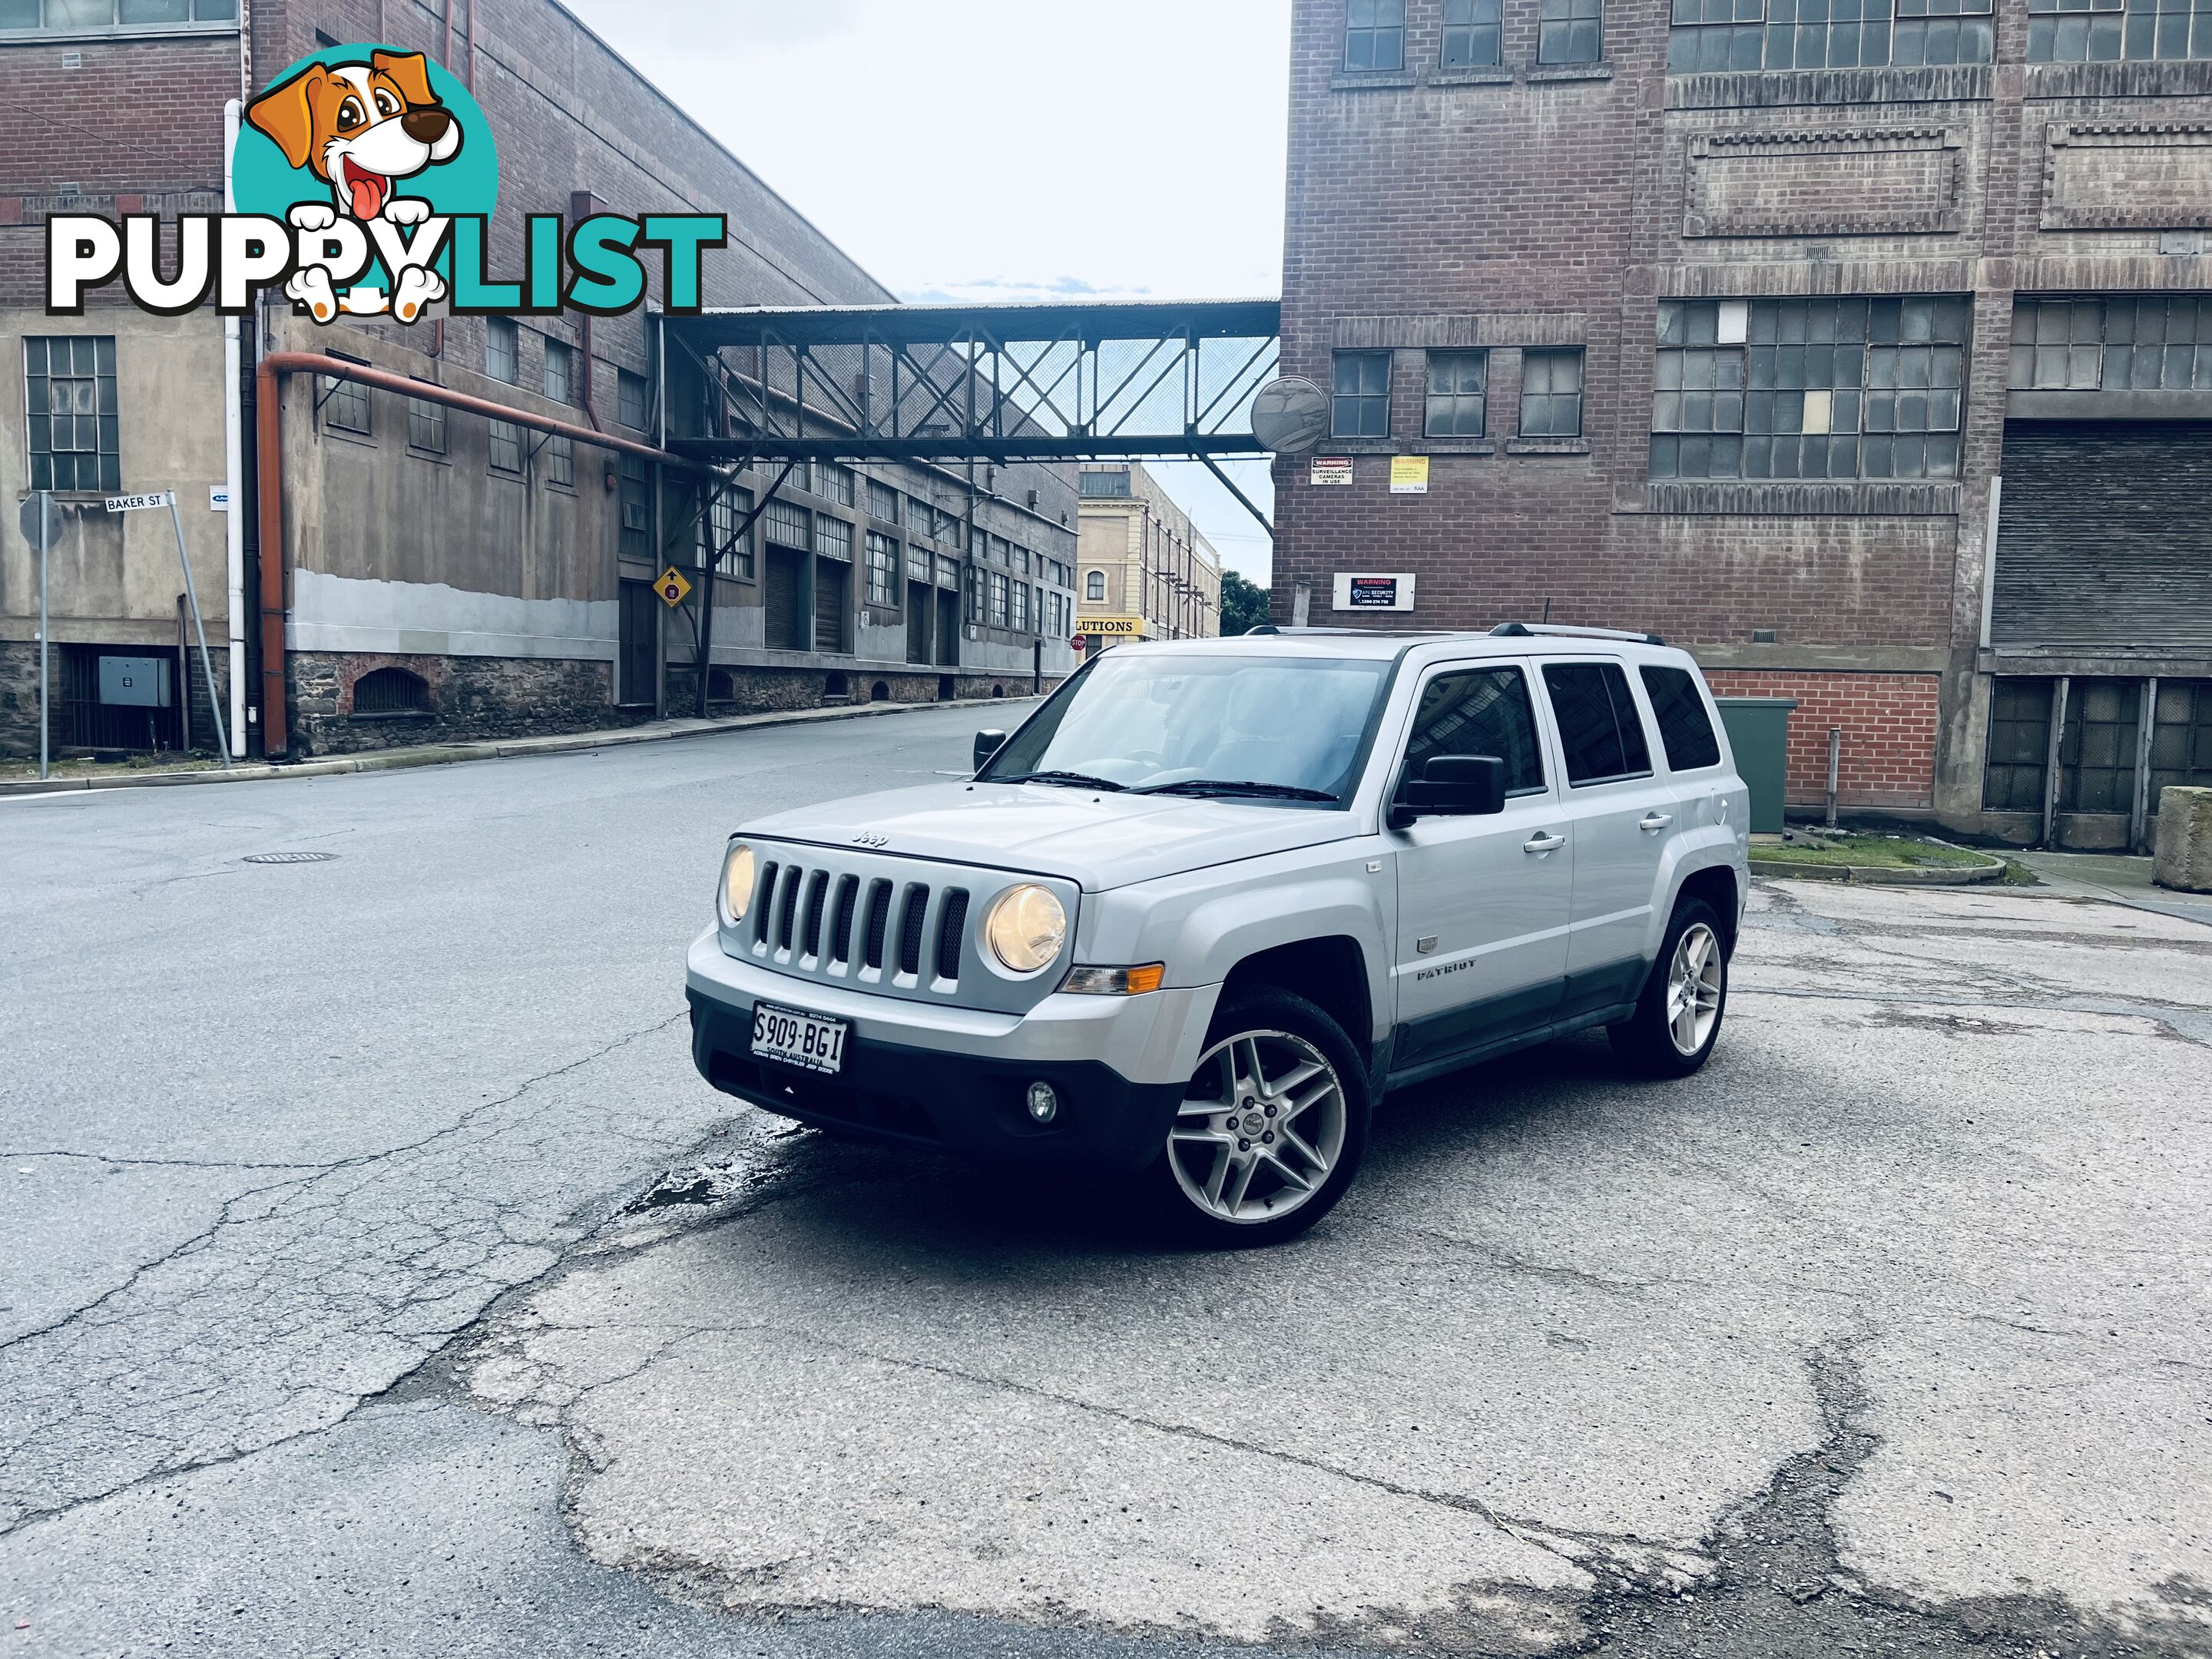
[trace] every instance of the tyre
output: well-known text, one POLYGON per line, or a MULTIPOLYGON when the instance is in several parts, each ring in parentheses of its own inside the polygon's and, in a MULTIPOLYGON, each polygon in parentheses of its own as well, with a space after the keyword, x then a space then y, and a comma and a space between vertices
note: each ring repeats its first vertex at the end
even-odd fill
POLYGON ((1615 1054, 1635 1073, 1654 1078, 1684 1078, 1699 1070, 1710 1057, 1719 1034, 1727 1004, 1728 964, 1718 917, 1703 900, 1684 899, 1678 903, 1664 937, 1660 954, 1631 1019, 1607 1028, 1615 1054))
POLYGON ((1351 1039, 1328 1015, 1304 999, 1270 987, 1231 992, 1218 1011, 1165 1148, 1146 1176, 1173 1229, 1186 1238, 1212 1248, 1242 1249, 1276 1243, 1301 1234, 1328 1212, 1352 1182, 1366 1148, 1370 1109, 1365 1069, 1351 1039))

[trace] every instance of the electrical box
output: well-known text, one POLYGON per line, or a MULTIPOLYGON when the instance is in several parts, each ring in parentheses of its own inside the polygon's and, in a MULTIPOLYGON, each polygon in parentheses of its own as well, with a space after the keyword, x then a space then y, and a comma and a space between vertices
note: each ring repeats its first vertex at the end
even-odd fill
POLYGON ((1750 796, 1750 829, 1753 833, 1778 835, 1784 832, 1790 714, 1799 706, 1795 699, 1767 697, 1721 697, 1715 699, 1726 729, 1738 772, 1748 787, 1750 796))
POLYGON ((167 657, 101 655, 98 663, 98 697, 101 705, 161 708, 172 707, 173 664, 167 657))

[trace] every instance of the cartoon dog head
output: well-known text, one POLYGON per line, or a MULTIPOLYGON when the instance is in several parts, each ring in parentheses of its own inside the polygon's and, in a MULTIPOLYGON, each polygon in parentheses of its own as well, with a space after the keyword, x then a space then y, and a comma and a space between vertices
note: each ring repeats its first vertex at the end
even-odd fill
POLYGON ((313 65, 260 96, 245 112, 251 124, 275 141, 294 167, 306 166, 331 185, 339 209, 364 222, 382 214, 393 198, 396 181, 453 159, 463 144, 461 125, 430 89, 424 56, 376 51, 368 64, 313 65))

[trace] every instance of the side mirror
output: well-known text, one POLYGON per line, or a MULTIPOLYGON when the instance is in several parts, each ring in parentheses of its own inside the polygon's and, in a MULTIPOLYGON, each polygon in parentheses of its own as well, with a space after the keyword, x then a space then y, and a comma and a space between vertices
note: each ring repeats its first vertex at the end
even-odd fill
POLYGON ((1403 829, 1423 816, 1493 816, 1504 811, 1506 763, 1495 757, 1437 756, 1424 762, 1418 777, 1407 778, 1390 811, 1391 827, 1403 829))
POLYGON ((986 730, 978 732, 975 738, 973 751, 974 769, 979 772, 995 755, 1006 741, 1008 734, 1002 730, 986 730))

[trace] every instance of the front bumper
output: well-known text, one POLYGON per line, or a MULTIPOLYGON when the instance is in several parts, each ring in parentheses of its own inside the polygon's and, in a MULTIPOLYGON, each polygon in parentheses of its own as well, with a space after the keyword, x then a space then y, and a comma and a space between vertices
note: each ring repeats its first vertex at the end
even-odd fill
POLYGON ((763 1109, 819 1127, 986 1158, 1124 1170, 1142 1167, 1163 1147, 1217 1000, 1218 987, 1169 989, 1133 999, 1052 995, 1024 1016, 945 1008, 868 994, 773 973, 727 957, 712 929, 693 944, 686 972, 696 1066, 714 1086, 763 1109), (753 1059, 750 1050, 753 1006, 757 1000, 844 1019, 852 1026, 841 1073, 830 1078, 753 1059), (1024 1109, 1030 1084, 1050 1082, 1062 1103, 1054 1124, 1037 1126, 1024 1109))

